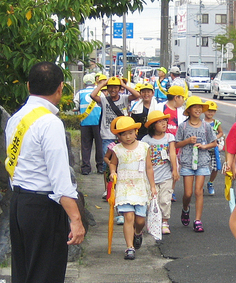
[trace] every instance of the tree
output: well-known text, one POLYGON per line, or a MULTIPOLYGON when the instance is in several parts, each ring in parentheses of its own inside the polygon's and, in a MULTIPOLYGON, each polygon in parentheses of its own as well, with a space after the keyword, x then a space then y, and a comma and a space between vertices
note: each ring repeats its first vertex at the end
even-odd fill
MULTIPOLYGON (((214 41, 217 45, 217 50, 220 51, 222 50, 222 44, 225 47, 226 44, 229 43, 229 42, 234 44, 235 47, 236 45, 236 31, 235 27, 231 26, 230 26, 226 28, 225 34, 221 34, 217 35, 214 39, 214 41)), ((232 51, 234 55, 233 59, 229 61, 231 61, 231 63, 235 63, 236 52, 235 48, 234 50, 232 50, 232 51)), ((226 51, 226 47, 224 51, 225 53, 226 51)))
MULTIPOLYGON (((137 10, 142 12, 143 8, 143 5, 147 3, 143 0, 122 0, 118 1, 110 0, 105 1, 103 0, 94 0, 94 9, 91 10, 90 17, 91 18, 103 17, 105 14, 108 18, 111 15, 116 15, 121 16, 129 11, 133 12, 137 10)), ((151 0, 152 2, 155 0, 151 0)))
MULTIPOLYGON (((137 9, 141 11, 145 0, 123 0, 117 1, 109 0, 110 1, 85 0, 1 0, 0 5, 0 104, 11 112, 18 108, 18 106, 24 102, 28 94, 26 83, 30 68, 36 63, 42 61, 47 61, 56 62, 60 65, 82 59, 82 54, 87 55, 91 53, 93 49, 101 47, 101 42, 95 41, 87 42, 83 40, 78 26, 88 17, 97 17, 114 14, 121 15, 129 10, 133 12, 137 9), (66 62, 65 58, 69 59, 66 62)), ((70 78, 70 72, 64 68, 65 79, 70 78)), ((64 91, 71 91, 69 85, 64 91)))

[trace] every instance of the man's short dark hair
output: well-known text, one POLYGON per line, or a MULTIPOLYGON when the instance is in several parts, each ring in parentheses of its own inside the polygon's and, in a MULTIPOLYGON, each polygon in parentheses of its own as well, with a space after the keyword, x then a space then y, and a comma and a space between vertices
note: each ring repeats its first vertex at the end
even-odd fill
POLYGON ((35 64, 31 69, 29 75, 29 88, 30 94, 49 96, 55 93, 60 83, 64 81, 64 76, 62 71, 60 67, 53 63, 49 62, 42 62, 35 64))

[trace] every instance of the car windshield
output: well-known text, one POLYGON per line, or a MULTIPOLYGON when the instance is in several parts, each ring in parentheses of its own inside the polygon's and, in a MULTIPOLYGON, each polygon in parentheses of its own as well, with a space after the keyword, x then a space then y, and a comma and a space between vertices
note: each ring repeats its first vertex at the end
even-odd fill
POLYGON ((221 81, 222 80, 236 80, 236 73, 222 73, 221 81))
POLYGON ((209 70, 207 69, 192 69, 191 72, 191 76, 194 77, 209 77, 209 70))

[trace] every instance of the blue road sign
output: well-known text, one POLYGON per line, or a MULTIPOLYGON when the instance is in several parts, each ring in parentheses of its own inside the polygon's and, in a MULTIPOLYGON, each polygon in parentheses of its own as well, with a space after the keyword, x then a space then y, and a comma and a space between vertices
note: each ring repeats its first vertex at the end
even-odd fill
MULTIPOLYGON (((113 28, 113 38, 123 38, 123 23, 114 23, 113 28)), ((126 23, 126 38, 133 38, 133 23, 126 23)))

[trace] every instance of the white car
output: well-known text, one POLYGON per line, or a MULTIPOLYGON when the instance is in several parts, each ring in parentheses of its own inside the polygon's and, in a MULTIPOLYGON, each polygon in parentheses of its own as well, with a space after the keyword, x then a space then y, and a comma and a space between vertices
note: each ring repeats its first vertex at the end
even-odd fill
POLYGON ((212 82, 211 86, 213 97, 213 99, 217 99, 218 97, 221 101, 224 97, 236 97, 236 71, 221 71, 218 73, 217 74, 212 82))

